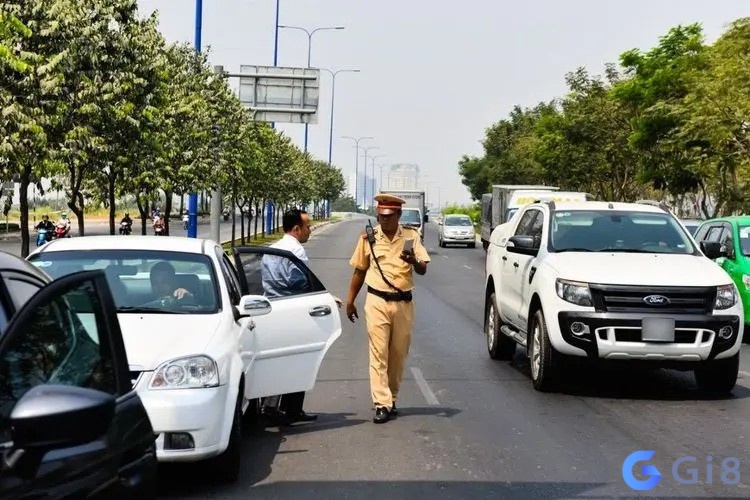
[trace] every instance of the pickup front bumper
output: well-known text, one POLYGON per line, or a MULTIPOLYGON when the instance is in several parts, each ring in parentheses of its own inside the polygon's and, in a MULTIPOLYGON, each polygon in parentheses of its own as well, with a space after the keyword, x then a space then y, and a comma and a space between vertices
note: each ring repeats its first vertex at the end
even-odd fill
MULTIPOLYGON (((559 312, 558 317, 558 327, 563 340, 567 345, 583 350, 588 358, 619 360, 629 360, 697 362, 730 356, 740 348, 739 340, 744 328, 744 319, 732 314, 721 315, 671 314, 657 316, 675 319, 674 341, 643 341, 642 320, 653 316, 640 313, 578 312, 559 312)), ((563 352, 569 349, 557 349, 563 352)))

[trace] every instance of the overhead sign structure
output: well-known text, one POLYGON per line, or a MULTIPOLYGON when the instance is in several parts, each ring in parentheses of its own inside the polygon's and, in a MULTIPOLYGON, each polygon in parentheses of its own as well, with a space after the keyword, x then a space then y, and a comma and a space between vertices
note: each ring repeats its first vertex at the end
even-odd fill
POLYGON ((255 112, 254 121, 285 123, 316 124, 318 107, 320 78, 320 70, 315 68, 275 67, 271 66, 241 65, 239 74, 230 76, 239 76, 239 97, 242 104, 255 112))

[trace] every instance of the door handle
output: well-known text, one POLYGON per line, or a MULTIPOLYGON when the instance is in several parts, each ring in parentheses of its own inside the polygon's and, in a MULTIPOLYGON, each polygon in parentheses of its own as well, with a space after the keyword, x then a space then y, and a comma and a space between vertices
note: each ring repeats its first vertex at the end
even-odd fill
POLYGON ((518 268, 519 266, 518 262, 514 262, 513 265, 514 267, 518 268))
POLYGON ((322 306, 318 306, 314 307, 309 310, 309 314, 310 316, 319 317, 331 314, 331 309, 328 305, 324 305, 322 306))
POLYGON ((507 256, 503 256, 502 259, 503 261, 507 261, 507 256))
POLYGON ((251 332, 252 331, 255 329, 256 325, 254 321, 254 320, 251 319, 248 324, 248 328, 251 332))

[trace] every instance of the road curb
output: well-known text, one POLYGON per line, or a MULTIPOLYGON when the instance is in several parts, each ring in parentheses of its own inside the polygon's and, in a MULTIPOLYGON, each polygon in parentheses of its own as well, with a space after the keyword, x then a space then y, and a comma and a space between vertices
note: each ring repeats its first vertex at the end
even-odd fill
MULTIPOLYGON (((311 232, 313 232, 317 229, 325 226, 339 222, 339 220, 334 220, 336 221, 326 221, 311 225, 311 232)), ((232 239, 228 239, 220 242, 221 245, 230 244, 232 241, 232 239)), ((267 243, 269 244, 264 244, 264 246, 266 246, 271 243, 267 243)))

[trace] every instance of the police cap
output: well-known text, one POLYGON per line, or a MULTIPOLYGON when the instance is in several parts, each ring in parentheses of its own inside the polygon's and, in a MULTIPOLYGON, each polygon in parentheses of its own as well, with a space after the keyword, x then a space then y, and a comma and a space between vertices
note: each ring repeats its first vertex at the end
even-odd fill
POLYGON ((378 203, 377 208, 377 214, 387 215, 397 213, 405 202, 406 201, 394 195, 380 193, 373 198, 378 203))

